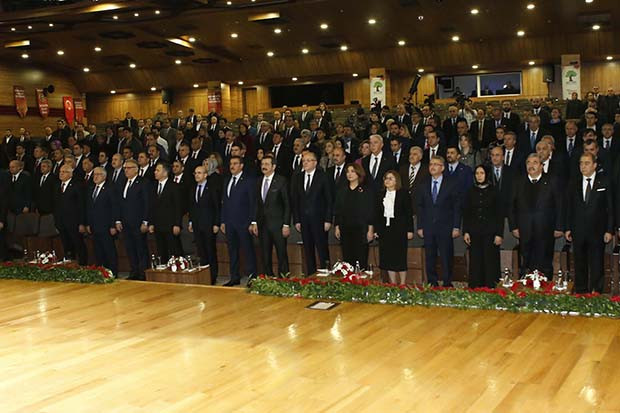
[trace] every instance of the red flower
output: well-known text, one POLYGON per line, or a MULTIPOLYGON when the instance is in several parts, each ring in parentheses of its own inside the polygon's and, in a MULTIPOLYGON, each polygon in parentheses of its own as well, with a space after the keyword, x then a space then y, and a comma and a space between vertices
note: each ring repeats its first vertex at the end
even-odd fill
POLYGON ((620 302, 620 296, 612 296, 610 299, 610 301, 615 302, 620 302))
POLYGON ((506 297, 507 294, 505 290, 501 289, 497 289, 496 292, 496 293, 502 297, 506 297))
POLYGON ((527 294, 525 292, 521 291, 519 291, 518 293, 517 291, 517 296, 520 298, 525 298, 527 294))

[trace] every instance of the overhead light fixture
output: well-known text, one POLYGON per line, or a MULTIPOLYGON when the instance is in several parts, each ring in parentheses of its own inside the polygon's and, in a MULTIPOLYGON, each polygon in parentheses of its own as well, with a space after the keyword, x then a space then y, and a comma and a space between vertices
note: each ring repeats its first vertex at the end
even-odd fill
POLYGON ((159 15, 161 13, 160 10, 156 10, 153 12, 157 15, 159 15))
POLYGON ((238 85, 242 85, 245 83, 242 81, 238 81, 238 85))
POLYGON ((227 1, 227 3, 226 4, 230 6, 231 4, 232 6, 232 1, 227 1))
POLYGON ((49 23, 48 26, 50 27, 54 27, 54 23, 49 23))
POLYGON ((30 30, 31 30, 34 28, 30 25, 26 27, 30 30))
POLYGON ((167 38, 166 40, 177 45, 187 48, 192 49, 194 48, 192 44, 189 41, 185 40, 182 38, 172 37, 174 38, 167 38))
POLYGON ((458 42, 460 39, 461 38, 457 35, 453 35, 455 36, 452 36, 451 40, 455 42, 458 42))
POLYGON ((340 48, 341 51, 346 51, 348 50, 348 46, 346 45, 341 45, 340 48))
POLYGON ((516 32, 517 36, 522 37, 525 35, 525 31, 524 30, 520 30, 516 32))
POLYGON ((279 28, 276 28, 273 30, 275 34, 279 34, 283 31, 279 28))
POLYGON ((476 15, 480 12, 479 11, 477 8, 472 8, 470 11, 470 12, 472 15, 476 15))
POLYGON ((113 20, 117 20, 120 18, 116 15, 114 15, 112 16, 113 20))
POLYGON ((136 68, 136 64, 134 63, 132 63, 128 66, 133 69, 136 68))
POLYGON ((292 81, 296 81, 299 79, 296 77, 292 77, 291 79, 292 81))
POLYGON ((199 84, 193 84, 193 88, 198 88, 199 86, 199 84))
POLYGON ((116 94, 116 91, 114 90, 110 90, 111 95, 112 94, 116 94))
POLYGON ((267 54, 268 57, 272 57, 274 56, 274 52, 272 51, 268 51, 267 54))
POLYGON ((479 68, 479 65, 475 64, 471 66, 474 70, 479 68))
POLYGON ((64 55, 64 51, 62 50, 58 50, 57 53, 57 55, 61 55, 60 56, 64 55))
POLYGON ((139 17, 140 16, 139 13, 135 12, 137 13, 134 13, 134 17, 139 17))
POLYGON ((191 44, 192 43, 196 42, 196 38, 194 37, 189 37, 188 40, 191 44))
POLYGON ((20 48, 27 47, 31 45, 30 40, 20 40, 22 41, 18 41, 7 43, 3 46, 6 48, 20 48))
POLYGON ((368 20, 368 24, 372 25, 376 24, 376 19, 372 18, 368 20))
POLYGON ((309 49, 305 48, 304 48, 301 50, 302 54, 307 54, 309 53, 309 49))
POLYGON ((238 36, 238 34, 236 33, 231 33, 230 36, 232 38, 237 38, 238 36))
POLYGON ((179 59, 176 59, 175 62, 175 64, 179 65, 183 62, 179 59))
POLYGON ((88 72, 91 70, 87 67, 84 67, 83 70, 84 72, 88 72))
POLYGON ((102 50, 102 48, 97 46, 97 47, 94 48, 94 51, 97 52, 101 52, 102 50))
POLYGON ((324 30, 328 29, 329 27, 330 26, 326 23, 322 23, 320 26, 321 29, 324 30))
POLYGON ((399 40, 397 44, 400 46, 404 46, 406 44, 405 40, 399 40))
POLYGON ((358 73, 353 73, 352 76, 354 77, 358 77, 358 73))
POLYGON ((30 56, 26 53, 24 53, 21 55, 22 59, 28 59, 29 57, 30 56))
POLYGON ((530 61, 527 63, 531 66, 535 65, 535 61, 530 61))
POLYGON ((613 60, 613 56, 608 56, 607 55, 606 60, 610 61, 613 60))
POLYGON ((592 30, 596 30, 595 31, 600 29, 602 27, 598 24, 594 24, 592 27, 592 30))
POLYGON ((418 73, 423 73, 424 72, 424 68, 418 68, 418 73))
POLYGON ((15 30, 16 32, 16 28, 15 27, 11 27, 11 29, 10 30, 14 32, 15 30))
POLYGON ((527 10, 533 10, 535 8, 535 4, 533 3, 529 3, 528 5, 527 3, 527 7, 526 5, 527 10))
POLYGON ((158 89, 155 87, 151 87, 150 89, 151 91, 155 91, 158 89))
POLYGON ((585 0, 585 3, 589 4, 593 2, 593 0, 585 0))

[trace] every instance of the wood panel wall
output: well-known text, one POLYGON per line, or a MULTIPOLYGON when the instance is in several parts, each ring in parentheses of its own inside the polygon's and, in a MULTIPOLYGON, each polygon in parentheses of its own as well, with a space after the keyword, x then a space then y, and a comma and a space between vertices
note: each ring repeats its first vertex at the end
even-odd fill
POLYGON ((5 128, 11 128, 15 133, 21 126, 29 130, 32 136, 42 136, 44 127, 48 125, 55 129, 56 118, 50 117, 43 119, 39 114, 36 98, 35 89, 46 87, 51 84, 55 86, 56 91, 48 96, 49 108, 62 109, 62 96, 80 97, 81 94, 76 85, 66 76, 47 70, 20 65, 10 65, 0 64, 0 106, 10 106, 15 107, 13 85, 23 86, 26 92, 28 112, 25 118, 20 118, 16 111, 10 115, 0 114, 0 128, 3 137, 5 128))

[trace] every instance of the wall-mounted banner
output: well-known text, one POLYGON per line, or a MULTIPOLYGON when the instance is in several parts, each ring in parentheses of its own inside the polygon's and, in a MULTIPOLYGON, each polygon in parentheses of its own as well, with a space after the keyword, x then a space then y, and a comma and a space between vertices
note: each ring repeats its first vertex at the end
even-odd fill
POLYGON ((67 122, 70 127, 73 127, 75 114, 75 110, 73 102, 73 98, 69 96, 63 96, 62 98, 63 106, 65 114, 65 118, 67 122))
POLYGON ((572 54, 570 55, 561 55, 562 81, 562 89, 563 99, 570 99, 572 93, 576 92, 580 98, 584 98, 581 95, 580 69, 581 67, 579 54, 572 54))
POLYGON ((26 116, 28 108, 27 105, 25 89, 21 86, 14 86, 14 98, 17 112, 22 119, 26 116))
POLYGON ((370 78, 370 98, 371 104, 373 108, 381 107, 386 104, 386 84, 384 75, 370 78))
POLYGON ((208 85, 208 108, 209 112, 214 112, 220 114, 222 113, 222 95, 220 86, 214 86, 208 85))
POLYGON ((75 111, 75 121, 79 123, 83 123, 84 117, 84 108, 83 103, 81 98, 75 98, 73 99, 75 111))
POLYGON ((47 97, 45 94, 43 89, 36 89, 37 104, 39 109, 39 112, 42 118, 46 119, 49 115, 49 106, 47 97))

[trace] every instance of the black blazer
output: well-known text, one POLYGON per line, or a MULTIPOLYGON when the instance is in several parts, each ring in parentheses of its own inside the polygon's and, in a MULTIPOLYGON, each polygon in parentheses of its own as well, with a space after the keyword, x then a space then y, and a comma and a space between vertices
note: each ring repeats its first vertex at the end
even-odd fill
POLYGON ((13 176, 9 174, 9 200, 10 198, 9 207, 10 211, 16 214, 20 214, 25 206, 26 207, 31 208, 32 198, 32 182, 30 174, 26 171, 22 171, 19 176, 16 182, 13 182, 13 176))
POLYGON ((504 216, 502 204, 496 187, 490 185, 484 189, 477 186, 470 188, 466 195, 463 207, 463 232, 475 235, 493 235, 503 237, 504 221, 504 216))
POLYGON ((614 220, 613 197, 611 181, 608 177, 597 174, 592 185, 592 190, 588 202, 584 201, 582 185, 584 177, 580 174, 574 179, 569 186, 567 198, 567 209, 566 230, 572 232, 573 237, 585 238, 602 242, 603 234, 607 232, 614 234, 614 220))
POLYGON ((402 187, 407 189, 410 198, 412 210, 413 215, 417 216, 418 209, 417 206, 417 199, 420 195, 418 193, 422 187, 421 183, 426 182, 429 176, 429 171, 427 165, 421 163, 417 173, 414 179, 413 186, 409 188, 409 170, 410 164, 408 163, 401 166, 399 172, 401 177, 402 187))
POLYGON ((423 229, 426 237, 428 232, 450 231, 461 226, 461 206, 462 202, 461 197, 462 193, 457 180, 451 179, 444 177, 440 186, 436 202, 433 203, 431 190, 432 182, 432 178, 429 174, 428 178, 425 182, 421 183, 422 187, 419 192, 420 195, 417 200, 418 212, 418 225, 419 229, 423 229))
MULTIPOLYGON (((396 192, 394 207, 394 217, 390 222, 390 228, 406 232, 414 232, 412 205, 409 194, 404 188, 396 192)), ((379 236, 379 240, 381 243, 381 235, 386 231, 386 219, 384 216, 384 209, 383 200, 387 191, 383 190, 378 193, 376 197, 374 223, 374 230, 379 236)))
POLYGON ((32 182, 33 188, 33 209, 36 209, 40 215, 46 215, 54 212, 54 196, 57 186, 59 186, 59 181, 58 177, 50 172, 42 186, 40 185, 41 177, 37 180, 32 182))
POLYGON ((181 227, 182 221, 182 204, 178 186, 170 177, 164 185, 160 195, 157 194, 159 185, 157 181, 153 184, 150 192, 149 205, 149 225, 154 225, 157 231, 171 231, 173 226, 177 226, 181 227))
POLYGON ((288 187, 287 181, 285 177, 274 174, 271 181, 266 199, 263 202, 262 195, 264 178, 257 179, 256 209, 254 221, 257 222, 259 229, 263 227, 277 229, 290 224, 291 210, 288 187))
POLYGON ((485 148, 495 139, 495 130, 494 123, 491 119, 485 118, 482 122, 478 120, 473 121, 470 127, 470 134, 474 148, 478 149, 485 148), (482 123, 482 141, 479 141, 479 134, 481 125, 482 123))
POLYGON ((306 174, 303 170, 293 176, 291 185, 293 212, 293 223, 316 222, 332 222, 333 212, 333 201, 327 177, 324 171, 317 167, 314 173, 310 188, 307 192, 304 189, 304 182, 306 174))
POLYGON ((564 227, 564 198, 555 180, 551 177, 543 173, 538 183, 539 187, 537 196, 532 191, 532 187, 527 174, 519 177, 515 182, 511 204, 511 210, 509 216, 509 222, 510 230, 519 229, 520 233, 522 239, 530 236, 549 237, 553 230, 562 231, 564 227))
POLYGON ((453 126, 451 118, 445 119, 442 126, 445 136, 447 145, 457 145, 459 140, 456 124, 460 121, 466 120, 461 117, 457 117, 453 126))
POLYGON ((228 176, 224 183, 222 197, 223 197, 221 219, 222 223, 234 227, 247 230, 255 214, 256 208, 256 178, 244 171, 241 176, 237 181, 234 188, 230 192, 230 197, 228 193, 228 187, 232 177, 228 176))
POLYGON ((119 219, 119 209, 118 194, 115 188, 108 183, 104 183, 95 201, 93 200, 94 188, 89 192, 85 192, 86 200, 86 222, 90 227, 93 234, 105 234, 109 235, 109 230, 115 226, 115 222, 119 219))
POLYGON ((211 232, 213 226, 220 226, 220 221, 221 205, 219 195, 219 190, 214 182, 211 181, 211 175, 208 179, 200 197, 196 203, 196 192, 197 184, 192 191, 188 191, 189 219, 195 232, 198 230, 211 232))
POLYGON ((332 199, 335 200, 337 192, 341 188, 346 187, 348 182, 346 178, 346 164, 341 165, 341 172, 339 177, 337 181, 335 181, 335 175, 336 167, 335 165, 327 168, 326 173, 330 187, 332 195, 332 199))
POLYGON ((79 225, 85 224, 85 217, 84 213, 85 209, 83 184, 78 178, 72 178, 65 189, 64 194, 62 191, 62 181, 56 187, 54 199, 54 219, 56 227, 59 229, 77 230, 79 225))
POLYGON ((383 185, 383 177, 386 172, 390 170, 397 170, 397 165, 395 164, 394 157, 383 152, 381 154, 381 161, 378 168, 375 179, 372 177, 371 170, 371 166, 374 155, 372 154, 366 157, 362 161, 362 167, 364 168, 366 175, 366 181, 368 185, 369 189, 373 190, 375 194, 379 192, 383 185))
POLYGON ((510 166, 503 165, 500 172, 500 179, 498 180, 495 174, 495 166, 490 165, 487 172, 491 177, 491 184, 495 187, 502 213, 502 217, 508 217, 512 202, 514 182, 516 178, 516 169, 510 166))
POLYGON ((128 188, 127 193, 127 197, 123 199, 123 193, 126 185, 118 186, 119 201, 120 207, 120 220, 124 226, 130 227, 133 230, 138 230, 143 221, 148 221, 149 212, 149 195, 148 190, 150 189, 140 177, 135 177, 131 187, 128 188))

